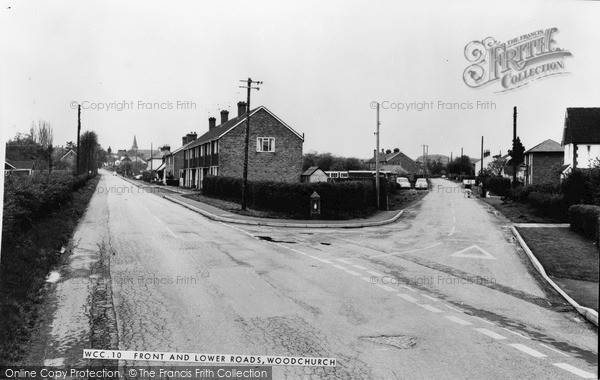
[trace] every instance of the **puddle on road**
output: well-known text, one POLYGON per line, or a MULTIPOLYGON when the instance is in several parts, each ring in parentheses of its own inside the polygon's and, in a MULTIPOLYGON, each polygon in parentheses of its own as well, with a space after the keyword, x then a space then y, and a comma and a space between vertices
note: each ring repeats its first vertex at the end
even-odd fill
POLYGON ((258 239, 270 242, 279 243, 295 244, 296 242, 291 241, 275 240, 272 237, 268 236, 256 236, 258 239))
POLYGON ((382 335, 383 336, 365 337, 360 337, 360 339, 372 342, 378 344, 391 346, 400 349, 413 349, 416 345, 416 337, 405 335, 394 335, 390 336, 382 335))

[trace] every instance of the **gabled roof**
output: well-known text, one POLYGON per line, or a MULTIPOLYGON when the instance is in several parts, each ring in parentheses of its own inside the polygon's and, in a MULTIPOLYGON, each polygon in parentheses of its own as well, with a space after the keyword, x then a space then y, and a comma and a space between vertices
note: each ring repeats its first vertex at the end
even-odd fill
POLYGON ((546 153, 551 152, 564 153, 564 148, 559 143, 551 139, 548 139, 535 146, 524 152, 525 154, 532 153, 546 153))
POLYGON ((323 171, 317 166, 311 166, 313 167, 309 167, 306 171, 302 173, 302 176, 309 176, 313 174, 317 171, 319 170, 323 171))
MULTIPOLYGON (((220 139, 223 136, 246 120, 247 113, 229 120, 221 125, 216 126, 195 140, 190 144, 186 146, 186 149, 192 148, 206 143, 220 139)), ((264 110, 301 139, 304 140, 304 138, 264 106, 260 106, 250 111, 250 117, 259 111, 264 110)))
POLYGON ((10 166, 15 170, 22 169, 30 169, 30 170, 34 169, 34 161, 32 160, 16 161, 5 159, 5 163, 10 166))
POLYGON ((75 155, 76 157, 77 153, 76 152, 71 149, 71 150, 68 151, 59 159, 62 160, 68 155, 75 155))
POLYGON ((600 108, 597 107, 593 108, 567 108, 565 116, 565 122, 562 145, 567 145, 572 143, 579 144, 600 144, 600 108))
POLYGON ((185 148, 186 148, 194 142, 196 140, 193 140, 178 148, 174 150, 169 152, 169 153, 164 156, 167 156, 172 155, 181 151, 185 148))

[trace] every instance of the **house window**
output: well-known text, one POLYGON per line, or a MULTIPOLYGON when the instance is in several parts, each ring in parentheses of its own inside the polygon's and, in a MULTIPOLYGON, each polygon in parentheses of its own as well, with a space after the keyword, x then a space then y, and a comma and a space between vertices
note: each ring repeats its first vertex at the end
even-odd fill
POLYGON ((258 137, 257 140, 257 152, 275 152, 275 138, 271 137, 258 137))
POLYGON ((216 166, 211 166, 209 170, 210 170, 210 174, 216 176, 218 175, 218 167, 216 166))
POLYGON ((348 173, 346 172, 340 172, 340 178, 348 178, 348 173))

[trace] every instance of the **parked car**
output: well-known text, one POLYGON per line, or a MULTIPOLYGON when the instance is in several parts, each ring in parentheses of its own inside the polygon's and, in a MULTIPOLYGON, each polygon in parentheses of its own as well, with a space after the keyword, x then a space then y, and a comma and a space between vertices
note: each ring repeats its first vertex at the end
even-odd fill
POLYGON ((415 189, 427 189, 428 187, 427 180, 424 178, 418 178, 416 181, 415 185, 415 189))
POLYGON ((396 181, 400 186, 400 188, 411 188, 411 185, 407 177, 398 177, 396 180, 396 181))
POLYGON ((463 187, 466 189, 471 189, 475 184, 475 179, 463 179, 463 187))
POLYGON ((442 175, 441 177, 442 179, 446 179, 447 178, 446 175, 442 175))

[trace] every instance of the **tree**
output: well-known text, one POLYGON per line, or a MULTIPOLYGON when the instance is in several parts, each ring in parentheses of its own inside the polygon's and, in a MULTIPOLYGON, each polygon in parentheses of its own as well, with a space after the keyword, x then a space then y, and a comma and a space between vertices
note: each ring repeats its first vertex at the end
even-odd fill
POLYGON ((456 157, 453 161, 448 164, 448 172, 453 174, 462 175, 472 175, 472 167, 471 160, 468 156, 464 155, 461 157, 456 157))
POLYGON ((93 131, 87 131, 82 134, 80 138, 79 161, 79 166, 81 172, 85 167, 86 173, 97 172, 98 166, 98 151, 100 148, 98 142, 98 138, 97 134, 93 131))
POLYGON ((492 176, 500 176, 504 167, 506 164, 506 160, 499 156, 494 156, 494 160, 493 161, 489 163, 487 168, 492 176))
POLYGON ((513 183, 515 184, 517 183, 516 179, 517 173, 517 167, 524 162, 524 155, 525 149, 518 136, 513 141, 513 148, 508 152, 511 157, 510 161, 513 167, 513 183))

